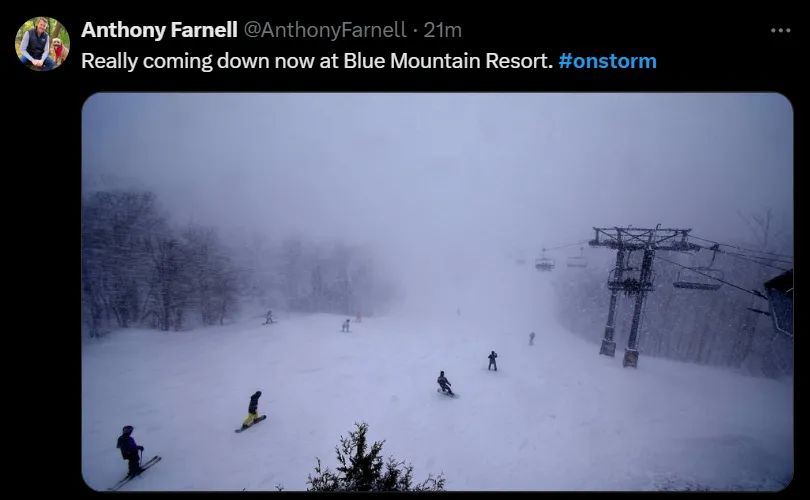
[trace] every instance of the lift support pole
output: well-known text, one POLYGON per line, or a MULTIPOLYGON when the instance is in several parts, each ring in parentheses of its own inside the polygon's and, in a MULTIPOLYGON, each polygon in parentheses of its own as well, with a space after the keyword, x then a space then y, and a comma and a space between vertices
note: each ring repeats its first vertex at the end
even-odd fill
MULTIPOLYGON (((646 291, 642 288, 638 293, 636 297, 631 329, 625 354, 623 361, 623 366, 637 367, 638 355, 637 343, 638 333, 643 305, 645 299, 646 291)), ((650 280, 652 263, 654 254, 654 250, 650 249, 645 249, 642 264, 640 282, 649 282, 650 280)))
POLYGON ((631 329, 622 365, 637 368, 638 356, 638 334, 646 292, 652 291, 652 264, 655 250, 690 251, 699 251, 702 247, 685 240, 692 229, 661 229, 659 224, 655 229, 631 228, 592 228, 596 231, 595 239, 589 242, 589 246, 602 246, 617 250, 616 266, 608 283, 611 294, 608 316, 600 349, 600 355, 615 356, 615 311, 618 292, 623 291, 636 296, 631 329), (625 252, 643 249, 642 264, 638 280, 624 277, 624 262, 625 252))
MULTIPOLYGON (((618 290, 612 290, 611 293, 608 317, 600 350, 600 354, 615 357, 615 352, 616 344, 614 340, 615 322, 615 312, 618 290)), ((617 253, 616 263, 617 277, 620 281, 621 277, 622 264, 624 256, 624 250, 620 248, 617 253)))

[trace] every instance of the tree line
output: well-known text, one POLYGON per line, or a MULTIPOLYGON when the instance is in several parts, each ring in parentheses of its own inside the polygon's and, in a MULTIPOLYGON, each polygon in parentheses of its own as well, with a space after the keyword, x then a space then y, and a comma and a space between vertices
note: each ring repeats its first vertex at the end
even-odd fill
POLYGON ((290 311, 369 315, 387 303, 394 289, 381 278, 369 251, 339 242, 321 245, 293 237, 276 244, 266 244, 261 237, 229 239, 226 244, 216 228, 192 223, 182 227, 174 226, 160 207, 155 194, 145 191, 94 191, 83 195, 81 259, 83 326, 90 337, 98 337, 115 328, 144 327, 165 331, 187 329, 199 325, 222 324, 233 316, 245 302, 290 311))

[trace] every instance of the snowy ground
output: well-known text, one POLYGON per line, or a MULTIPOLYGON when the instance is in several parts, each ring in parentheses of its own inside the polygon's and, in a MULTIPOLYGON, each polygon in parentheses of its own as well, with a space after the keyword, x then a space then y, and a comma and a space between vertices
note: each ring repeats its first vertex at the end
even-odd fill
POLYGON ((443 471, 447 490, 650 490, 665 489, 780 490, 791 480, 793 472, 793 383, 746 377, 717 369, 641 356, 637 370, 621 366, 622 345, 614 359, 598 355, 598 347, 562 330, 553 319, 548 277, 526 266, 469 278, 454 293, 439 289, 415 298, 408 312, 352 321, 351 334, 340 333, 343 317, 330 315, 301 316, 278 314, 280 323, 262 327, 260 314, 231 325, 188 332, 120 331, 83 347, 83 477, 91 489, 104 490, 126 474, 126 465, 114 445, 123 425, 135 425, 134 439, 146 448, 144 457, 160 454, 164 460, 123 488, 128 491, 229 490, 304 490, 317 456, 334 470, 336 444, 360 421, 368 422, 371 440, 386 440, 382 453, 413 463, 415 481, 443 471), (233 433, 246 415, 249 397, 257 388, 263 392, 258 409, 270 418, 244 433, 233 433), (455 400, 436 393, 438 371, 444 370, 460 397, 455 400), (499 372, 487 372, 488 352, 497 351, 499 372), (535 346, 528 346, 528 332, 536 331, 535 346))

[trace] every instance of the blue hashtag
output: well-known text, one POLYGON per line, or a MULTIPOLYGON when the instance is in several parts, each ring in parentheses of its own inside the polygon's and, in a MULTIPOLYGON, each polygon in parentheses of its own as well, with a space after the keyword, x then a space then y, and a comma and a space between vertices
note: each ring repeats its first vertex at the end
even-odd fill
POLYGON ((570 53, 562 53, 559 59, 559 64, 560 68, 569 68, 571 64, 572 60, 572 54, 570 53))

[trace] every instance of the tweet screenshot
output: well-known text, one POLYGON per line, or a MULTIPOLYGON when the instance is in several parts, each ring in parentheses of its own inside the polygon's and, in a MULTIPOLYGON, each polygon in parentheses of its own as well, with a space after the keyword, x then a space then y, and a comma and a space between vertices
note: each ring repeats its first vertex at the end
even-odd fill
POLYGON ((123 14, 62 9, 6 16, 5 75, 14 93, 8 112, 17 162, 6 190, 25 200, 13 210, 33 222, 13 246, 21 264, 35 248, 44 249, 27 278, 37 313, 27 320, 31 356, 48 346, 46 406, 38 389, 25 391, 32 411, 59 415, 60 430, 49 439, 70 441, 43 470, 62 469, 66 482, 42 485, 87 494, 114 492, 723 492, 782 492, 794 489, 794 181, 797 126, 808 121, 798 76, 801 57, 799 17, 759 15, 743 21, 682 13, 636 20, 613 13, 590 23, 533 9, 382 14, 335 14, 300 5, 283 11, 196 7, 183 15, 131 4, 123 14))

